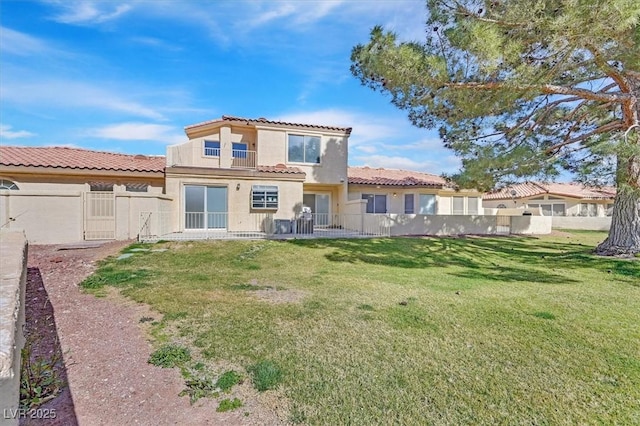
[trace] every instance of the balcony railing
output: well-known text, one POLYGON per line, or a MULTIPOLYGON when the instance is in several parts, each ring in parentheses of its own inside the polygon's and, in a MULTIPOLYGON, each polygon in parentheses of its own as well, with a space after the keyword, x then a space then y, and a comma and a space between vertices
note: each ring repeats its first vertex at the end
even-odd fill
POLYGON ((256 152, 247 150, 232 150, 232 159, 231 168, 245 168, 252 169, 256 167, 256 152))

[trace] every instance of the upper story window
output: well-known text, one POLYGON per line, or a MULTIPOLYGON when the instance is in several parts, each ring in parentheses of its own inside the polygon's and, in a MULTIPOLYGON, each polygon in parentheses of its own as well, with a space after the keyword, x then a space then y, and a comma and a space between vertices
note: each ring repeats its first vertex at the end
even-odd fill
POLYGON ((13 182, 9 180, 4 179, 0 179, 0 190, 4 189, 5 190, 17 190, 19 189, 17 185, 13 182))
POLYGON ((317 136, 299 135, 290 134, 288 137, 288 161, 291 162, 318 164, 320 163, 320 154, 321 138, 317 136))
POLYGON ((206 156, 210 156, 219 157, 220 155, 220 142, 218 141, 211 141, 205 140, 204 143, 204 155, 206 156))
POLYGON ((248 145, 245 143, 232 143, 232 157, 235 158, 247 158, 247 153, 248 145))

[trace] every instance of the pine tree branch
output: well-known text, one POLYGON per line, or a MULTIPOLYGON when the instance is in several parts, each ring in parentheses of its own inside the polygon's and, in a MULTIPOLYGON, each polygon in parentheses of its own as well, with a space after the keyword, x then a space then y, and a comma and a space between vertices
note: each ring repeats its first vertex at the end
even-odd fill
POLYGON ((563 142, 559 143, 548 148, 545 151, 546 154, 552 154, 556 152, 561 148, 565 146, 573 144, 587 139, 593 136, 604 133, 623 129, 624 127, 623 123, 619 120, 616 120, 600 126, 592 131, 573 138, 563 140, 563 142))
POLYGON ((624 103, 633 99, 632 95, 625 93, 620 93, 616 94, 595 92, 586 89, 548 84, 533 85, 521 84, 512 84, 504 82, 492 82, 488 83, 468 82, 450 82, 442 84, 443 87, 462 90, 468 89, 485 90, 489 91, 494 90, 506 89, 526 91, 537 91, 542 94, 559 95, 570 95, 595 101, 604 102, 624 103))

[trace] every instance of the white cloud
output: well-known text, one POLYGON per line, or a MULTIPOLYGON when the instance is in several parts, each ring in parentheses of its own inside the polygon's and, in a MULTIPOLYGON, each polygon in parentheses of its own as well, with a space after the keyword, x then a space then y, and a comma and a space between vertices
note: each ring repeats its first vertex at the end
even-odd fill
POLYGON ((165 120, 165 116, 156 108, 145 105, 121 93, 116 89, 107 89, 102 85, 64 80, 51 79, 53 80, 37 79, 29 80, 25 78, 12 81, 4 81, 0 91, 0 98, 5 102, 10 101, 15 103, 41 106, 46 104, 52 107, 85 107, 120 112, 156 120, 165 120))
POLYGON ((0 124, 0 139, 14 139, 35 136, 35 133, 29 132, 30 131, 20 130, 14 131, 10 125, 0 124))
POLYGON ((118 3, 114 1, 67 0, 52 0, 49 3, 60 8, 61 12, 51 18, 58 23, 73 24, 100 23, 116 19, 128 12, 132 9, 132 5, 125 3, 118 3))
POLYGON ((4 26, 0 26, 0 45, 2 50, 2 54, 9 54, 26 57, 33 56, 58 55, 69 56, 69 53, 63 51, 55 47, 48 42, 39 38, 20 32, 4 26))
POLYGON ((376 155, 362 155, 360 156, 355 156, 355 160, 352 165, 360 165, 378 168, 378 167, 394 169, 400 169, 424 172, 433 174, 448 173, 452 173, 458 170, 459 166, 459 161, 456 157, 450 156, 439 159, 429 160, 421 160, 400 156, 376 155))
POLYGON ((123 123, 110 125, 96 129, 84 131, 86 135, 100 138, 120 140, 139 141, 153 141, 168 144, 174 144, 185 141, 186 137, 173 126, 139 122, 127 122, 123 123))

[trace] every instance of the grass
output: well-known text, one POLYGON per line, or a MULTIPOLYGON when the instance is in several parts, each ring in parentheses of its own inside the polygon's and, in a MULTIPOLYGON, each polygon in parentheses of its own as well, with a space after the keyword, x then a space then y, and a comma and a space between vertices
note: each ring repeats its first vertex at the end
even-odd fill
POLYGON ((90 292, 107 285, 117 286, 124 294, 161 312, 182 343, 186 341, 208 362, 243 366, 255 384, 256 366, 268 362, 280 372, 272 390, 289 399, 290 421, 311 424, 470 424, 640 424, 640 261, 593 257, 591 251, 606 235, 598 232, 575 232, 542 238, 418 238, 269 241, 219 241, 183 244, 166 243, 169 252, 150 252, 119 261, 108 260, 84 284, 90 292), (305 295, 300 302, 272 303, 255 291, 237 291, 256 286, 284 289, 277 292, 296 291, 305 295))

